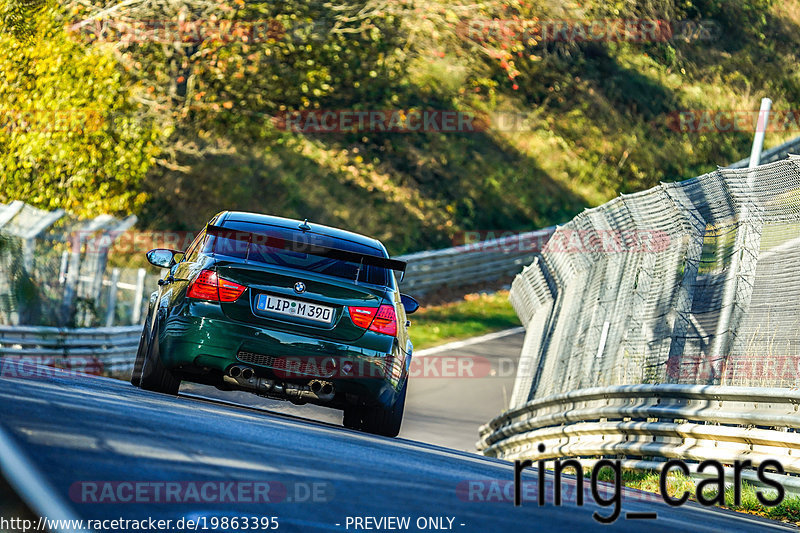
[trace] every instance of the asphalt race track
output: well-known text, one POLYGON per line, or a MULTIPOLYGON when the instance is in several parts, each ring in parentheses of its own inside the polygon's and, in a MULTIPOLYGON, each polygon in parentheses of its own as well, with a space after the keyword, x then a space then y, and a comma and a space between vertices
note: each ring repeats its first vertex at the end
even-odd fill
MULTIPOLYGON (((498 480, 507 486, 513 478, 511 465, 466 453, 404 439, 390 439, 363 434, 329 424, 262 410, 222 404, 190 397, 172 397, 138 390, 126 382, 103 378, 63 375, 53 371, 46 376, 0 378, 0 428, 4 452, 0 458, 4 473, 40 515, 55 509, 85 519, 203 519, 211 531, 209 520, 242 516, 278 517, 278 531, 347 531, 348 517, 410 517, 409 531, 418 531, 418 519, 464 532, 617 530, 628 531, 749 531, 789 529, 775 523, 731 512, 704 508, 693 504, 672 509, 663 503, 624 497, 621 517, 611 526, 602 526, 591 517, 594 510, 605 516, 612 511, 590 502, 579 508, 570 502, 557 508, 551 502, 541 507, 531 500, 516 509, 510 501, 485 502, 465 490, 471 480, 498 480), (235 484, 235 501, 197 503, 184 489, 204 485, 235 484), (182 491, 171 499, 162 492, 133 493, 131 487, 149 487, 178 482, 182 491), (657 520, 625 519, 627 513, 657 512, 657 520), (249 503, 256 495, 260 503, 249 503)), ((532 473, 525 480, 536 480, 532 473)))

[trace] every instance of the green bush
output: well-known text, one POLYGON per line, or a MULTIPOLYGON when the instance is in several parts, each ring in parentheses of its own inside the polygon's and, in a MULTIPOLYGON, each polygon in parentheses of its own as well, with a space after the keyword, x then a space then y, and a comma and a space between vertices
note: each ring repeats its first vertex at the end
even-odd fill
POLYGON ((158 129, 138 121, 136 107, 130 100, 131 82, 110 51, 101 47, 88 47, 70 38, 60 22, 59 12, 54 7, 44 7, 31 13, 27 31, 16 18, 16 25, 0 33, 0 71, 3 75, 0 85, 0 134, 0 202, 20 199, 46 209, 64 208, 78 215, 95 215, 101 213, 127 213, 142 206, 146 198, 139 186, 159 148, 160 136, 158 129), (26 39, 19 39, 17 34, 27 35, 26 39))

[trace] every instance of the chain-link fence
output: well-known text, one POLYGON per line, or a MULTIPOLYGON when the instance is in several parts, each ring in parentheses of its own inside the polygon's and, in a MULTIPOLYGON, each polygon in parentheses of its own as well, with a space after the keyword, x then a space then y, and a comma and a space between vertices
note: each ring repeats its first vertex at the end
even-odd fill
POLYGON ((630 384, 668 383, 792 387, 800 386, 800 157, 793 157, 751 169, 722 169, 684 182, 664 184, 638 194, 624 195, 600 207, 588 210, 555 231, 540 257, 514 280, 510 299, 527 330, 511 407, 519 406, 532 399, 582 388, 630 384))
POLYGON ((5 205, 0 203, 0 324, 11 325, 23 324, 66 327, 88 327, 138 323, 145 298, 144 287, 154 285, 159 272, 150 272, 150 279, 145 280, 146 272, 142 269, 108 268, 109 251, 115 241, 137 221, 133 215, 121 220, 108 215, 102 215, 90 220, 81 220, 66 213, 62 210, 52 211, 41 210, 18 200, 5 205))

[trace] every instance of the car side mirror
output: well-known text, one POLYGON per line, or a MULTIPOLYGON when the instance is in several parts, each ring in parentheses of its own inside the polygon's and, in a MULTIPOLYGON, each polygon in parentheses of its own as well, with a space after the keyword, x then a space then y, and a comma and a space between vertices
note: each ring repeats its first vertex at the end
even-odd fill
POLYGON ((400 296, 402 304, 405 310, 406 314, 411 314, 417 311, 420 306, 418 302, 412 297, 404 294, 401 294, 400 296))
POLYGON ((152 249, 146 253, 147 259, 152 265, 163 268, 169 268, 174 264, 176 252, 168 249, 152 249))

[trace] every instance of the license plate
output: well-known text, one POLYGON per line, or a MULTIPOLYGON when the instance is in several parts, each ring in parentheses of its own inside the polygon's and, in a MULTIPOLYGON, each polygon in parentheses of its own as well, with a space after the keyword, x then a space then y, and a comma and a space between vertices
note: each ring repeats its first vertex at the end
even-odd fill
POLYGON ((257 310, 273 312, 284 315, 298 317, 322 323, 329 324, 333 321, 333 307, 324 306, 266 294, 259 294, 256 304, 257 310))

